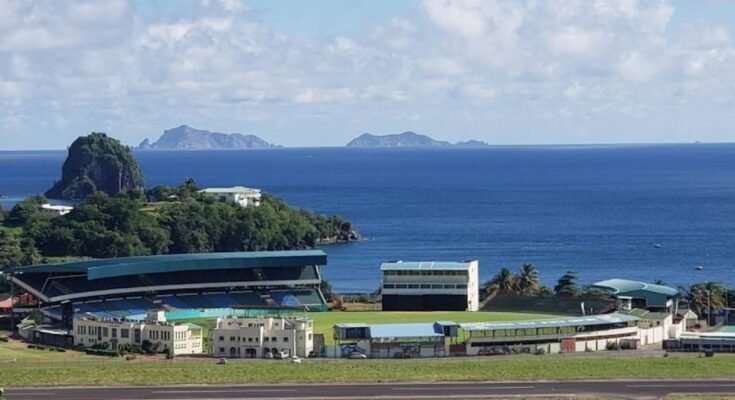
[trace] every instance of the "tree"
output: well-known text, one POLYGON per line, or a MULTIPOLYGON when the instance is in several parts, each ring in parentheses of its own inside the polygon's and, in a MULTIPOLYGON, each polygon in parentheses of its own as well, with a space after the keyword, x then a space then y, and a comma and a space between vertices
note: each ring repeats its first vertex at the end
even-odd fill
POLYGON ((328 302, 332 301, 332 300, 334 296, 331 285, 326 279, 322 279, 320 285, 320 289, 326 301, 328 302))
POLYGON ((556 286, 554 287, 554 291, 558 297, 576 297, 579 293, 579 288, 577 282, 578 278, 576 273, 572 271, 568 271, 558 279, 556 286))
POLYGON ((700 317, 709 316, 711 310, 718 310, 724 308, 726 304, 727 287, 726 289, 722 283, 710 281, 692 284, 684 294, 689 304, 690 309, 694 310, 700 317))
POLYGON ((1 223, 5 220, 5 216, 6 214, 4 209, 0 203, 0 223, 1 223))
POLYGON ((534 296, 539 294, 541 286, 537 269, 531 264, 526 263, 522 266, 519 274, 516 278, 516 283, 519 294, 530 296, 534 296))
POLYGON ((512 274, 510 270, 506 268, 502 268, 495 276, 484 284, 485 290, 487 294, 494 293, 508 295, 517 294, 518 288, 516 277, 512 274))
POLYGON ((39 206, 48 202, 45 196, 32 196, 15 204, 6 218, 16 224, 24 224, 28 222, 32 219, 41 215, 39 208, 39 206))

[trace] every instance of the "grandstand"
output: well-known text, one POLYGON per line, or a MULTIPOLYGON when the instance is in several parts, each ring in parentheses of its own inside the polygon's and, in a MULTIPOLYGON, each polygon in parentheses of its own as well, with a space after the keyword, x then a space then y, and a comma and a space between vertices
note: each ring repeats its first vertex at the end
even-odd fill
POLYGON ((42 311, 49 317, 67 322, 76 314, 93 314, 100 318, 121 319, 144 315, 148 310, 161 309, 167 311, 229 309, 240 306, 255 307, 299 306, 311 311, 326 310, 326 303, 319 289, 321 278, 319 266, 326 265, 326 254, 320 250, 301 251, 241 252, 168 255, 119 258, 22 267, 9 270, 13 284, 39 299, 42 311))

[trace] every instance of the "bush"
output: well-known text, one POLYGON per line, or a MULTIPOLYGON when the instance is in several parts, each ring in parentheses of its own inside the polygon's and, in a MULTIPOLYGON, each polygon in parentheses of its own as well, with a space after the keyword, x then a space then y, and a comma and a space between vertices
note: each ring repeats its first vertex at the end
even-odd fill
POLYGON ((606 345, 606 350, 618 350, 618 346, 617 342, 616 342, 612 341, 614 342, 608 342, 606 345))
POLYGON ((2 336, 0 336, 0 342, 6 342, 6 344, 9 340, 8 337, 2 336))
POLYGON ((546 354, 546 349, 542 348, 543 347, 538 347, 535 352, 536 355, 542 355, 546 354))

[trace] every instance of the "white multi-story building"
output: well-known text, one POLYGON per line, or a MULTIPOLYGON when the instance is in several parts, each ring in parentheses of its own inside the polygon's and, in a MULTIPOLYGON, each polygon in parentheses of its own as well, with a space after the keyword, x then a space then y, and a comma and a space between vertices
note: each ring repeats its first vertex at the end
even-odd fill
POLYGON ((108 349, 115 351, 123 344, 142 346, 144 341, 148 341, 152 346, 160 342, 160 347, 162 351, 173 349, 173 354, 177 355, 196 354, 203 354, 202 328, 193 324, 177 324, 166 322, 162 312, 150 312, 147 321, 131 321, 80 317, 74 319, 72 331, 74 339, 74 344, 86 347, 91 347, 99 344, 108 343, 108 349))
POLYGON ((207 188, 200 191, 201 192, 213 196, 222 201, 233 203, 243 207, 255 206, 256 207, 260 205, 261 201, 261 190, 258 189, 239 186, 227 188, 207 188))
POLYGON ((382 311, 478 311, 479 304, 478 260, 463 262, 386 262, 381 265, 382 279, 382 311))
POLYGON ((241 317, 225 317, 217 319, 215 327, 209 331, 209 354, 218 357, 247 358, 262 358, 271 356, 289 356, 308 357, 313 350, 313 320, 302 318, 241 317))
POLYGON ((53 205, 49 203, 39 205, 39 209, 44 213, 49 214, 57 216, 62 216, 67 214, 75 208, 71 206, 59 205, 53 205))

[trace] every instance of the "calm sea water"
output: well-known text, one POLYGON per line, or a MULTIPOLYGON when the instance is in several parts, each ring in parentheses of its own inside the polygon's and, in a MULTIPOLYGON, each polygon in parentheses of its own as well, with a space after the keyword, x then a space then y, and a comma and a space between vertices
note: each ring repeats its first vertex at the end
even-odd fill
MULTIPOLYGON (((661 279, 672 285, 711 279, 735 285, 735 145, 683 145, 571 147, 509 147, 482 149, 425 150, 291 149, 252 151, 136 152, 148 185, 165 184, 174 185, 191 176, 202 186, 252 185, 284 198, 292 205, 346 217, 367 237, 367 241, 325 247, 330 261, 323 274, 340 290, 375 290, 379 284, 379 264, 385 260, 453 260, 480 259, 481 279, 489 278, 503 265, 515 269, 527 261, 536 265, 544 282, 550 284, 566 270, 577 270, 583 283, 614 277, 648 280, 661 279)), ((8 197, 0 200, 5 207, 27 195, 45 191, 59 175, 66 152, 0 152, 0 193, 8 197)))

